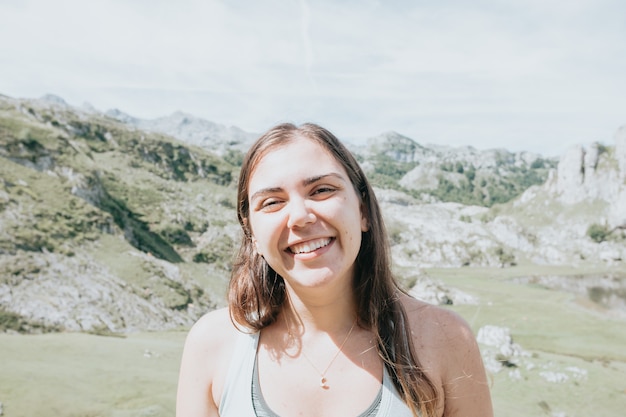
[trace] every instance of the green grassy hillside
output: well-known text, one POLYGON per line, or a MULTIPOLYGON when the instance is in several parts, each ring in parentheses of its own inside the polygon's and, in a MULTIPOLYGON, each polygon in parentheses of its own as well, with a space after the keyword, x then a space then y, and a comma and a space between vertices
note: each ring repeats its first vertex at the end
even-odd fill
POLYGON ((231 254, 238 235, 233 208, 237 167, 207 150, 187 145, 170 137, 136 130, 103 115, 35 101, 3 99, 0 103, 0 292, 0 330, 7 328, 23 332, 57 330, 116 331, 165 328, 192 322, 204 311, 222 302, 231 254), (75 290, 86 291, 97 287, 99 294, 81 295, 75 290), (108 298, 123 305, 106 304, 108 298))

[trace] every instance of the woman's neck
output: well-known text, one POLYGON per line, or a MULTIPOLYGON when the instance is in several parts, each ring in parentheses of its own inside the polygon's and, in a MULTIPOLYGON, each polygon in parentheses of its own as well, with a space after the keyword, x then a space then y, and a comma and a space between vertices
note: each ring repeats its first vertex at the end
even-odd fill
POLYGON ((311 337, 318 333, 326 333, 330 335, 334 335, 344 333, 346 328, 350 327, 354 322, 356 318, 356 307, 351 294, 342 296, 328 297, 322 302, 314 303, 303 299, 296 294, 288 290, 281 314, 282 319, 289 333, 295 336, 304 337, 304 336, 311 337))

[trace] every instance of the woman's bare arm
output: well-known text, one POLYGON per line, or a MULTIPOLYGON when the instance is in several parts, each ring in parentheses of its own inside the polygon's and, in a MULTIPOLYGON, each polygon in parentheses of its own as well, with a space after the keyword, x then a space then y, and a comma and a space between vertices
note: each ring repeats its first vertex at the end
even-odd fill
POLYGON ((489 385, 484 366, 475 337, 466 322, 456 315, 449 320, 447 340, 449 344, 446 350, 445 369, 443 384, 445 396, 444 403, 444 417, 493 417, 493 412, 489 385))
POLYGON ((423 369, 438 389, 439 396, 438 407, 443 417, 492 417, 493 413, 488 380, 476 340, 468 325, 457 313, 407 297, 403 301, 411 324, 414 348, 423 369))
POLYGON ((219 417, 218 408, 221 395, 221 388, 230 358, 227 352, 232 352, 230 346, 234 329, 229 319, 227 310, 217 310, 202 317, 192 328, 187 336, 182 357, 179 376, 176 404, 176 417, 219 417))

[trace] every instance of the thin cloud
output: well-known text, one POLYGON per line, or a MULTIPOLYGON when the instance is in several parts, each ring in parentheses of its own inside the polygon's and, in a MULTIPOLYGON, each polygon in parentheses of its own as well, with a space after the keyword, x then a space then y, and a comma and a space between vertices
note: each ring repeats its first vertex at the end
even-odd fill
POLYGON ((616 0, 576 0, 566 3, 541 0, 464 2, 449 0, 439 2, 321 1, 312 2, 252 1, 123 1, 33 0, 20 2, 0 2, 3 19, 0 35, 5 41, 0 48, 0 93, 21 97, 37 97, 47 93, 57 93, 74 105, 87 101, 102 109, 116 107, 139 117, 158 117, 180 109, 217 122, 260 132, 278 120, 313 120, 331 127, 344 137, 356 140, 393 129, 422 142, 532 150, 556 155, 573 143, 601 140, 610 143, 613 131, 626 121, 626 69, 625 24, 626 4, 616 0))

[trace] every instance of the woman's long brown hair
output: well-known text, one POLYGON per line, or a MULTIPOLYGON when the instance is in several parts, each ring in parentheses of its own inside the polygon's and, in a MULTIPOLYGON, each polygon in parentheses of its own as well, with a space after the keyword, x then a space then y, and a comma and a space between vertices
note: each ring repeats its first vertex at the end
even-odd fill
POLYGON ((280 124, 267 132, 256 141, 245 156, 238 181, 238 218, 243 230, 242 242, 233 266, 228 296, 231 316, 235 323, 258 331, 275 322, 286 298, 286 288, 283 280, 255 250, 248 221, 249 213, 248 188, 251 174, 261 158, 274 148, 301 137, 314 141, 330 152, 344 167, 361 201, 369 225, 368 232, 363 232, 361 247, 355 262, 353 289, 356 301, 359 325, 372 331, 378 340, 377 349, 396 387, 415 416, 434 417, 438 401, 436 387, 423 371, 413 347, 408 319, 399 297, 402 292, 391 272, 390 252, 387 234, 378 203, 372 188, 356 160, 343 144, 329 131, 314 124, 305 124, 298 126, 291 124, 280 124))

